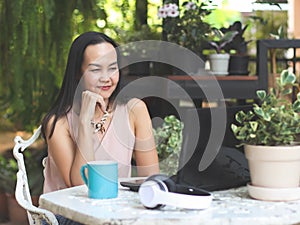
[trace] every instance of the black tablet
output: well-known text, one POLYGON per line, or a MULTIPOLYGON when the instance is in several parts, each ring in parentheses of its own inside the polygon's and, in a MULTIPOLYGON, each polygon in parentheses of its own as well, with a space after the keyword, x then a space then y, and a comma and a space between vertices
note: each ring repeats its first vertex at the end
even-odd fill
POLYGON ((133 191, 137 192, 140 186, 145 180, 146 179, 141 178, 137 178, 137 179, 125 181, 121 181, 120 184, 120 185, 124 187, 128 187, 131 191, 133 191))

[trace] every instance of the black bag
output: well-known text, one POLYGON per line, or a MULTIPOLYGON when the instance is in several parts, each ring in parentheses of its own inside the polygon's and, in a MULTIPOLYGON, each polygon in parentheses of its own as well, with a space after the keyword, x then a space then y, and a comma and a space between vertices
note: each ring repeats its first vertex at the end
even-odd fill
POLYGON ((205 189, 211 191, 222 190, 245 185, 250 181, 250 177, 248 168, 248 164, 242 149, 235 146, 239 143, 235 138, 231 130, 231 123, 236 123, 235 118, 235 114, 240 110, 249 111, 253 106, 235 106, 224 108, 209 108, 187 109, 183 119, 184 124, 182 149, 179 164, 179 170, 177 174, 171 178, 177 183, 205 189), (206 158, 211 158, 211 163, 205 161, 206 158), (220 127, 225 128, 225 137, 224 132, 220 127), (210 154, 214 157, 209 157, 210 154), (197 122, 199 119, 199 125, 197 122), (213 120, 214 123, 212 127, 213 120), (200 136, 199 134, 200 127, 200 136))

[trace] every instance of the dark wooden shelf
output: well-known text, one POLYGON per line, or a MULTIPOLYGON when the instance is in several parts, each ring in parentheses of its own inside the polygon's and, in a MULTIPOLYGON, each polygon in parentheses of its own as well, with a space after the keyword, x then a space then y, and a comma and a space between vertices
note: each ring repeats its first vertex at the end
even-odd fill
POLYGON ((171 99, 182 99, 184 95, 181 94, 178 90, 178 85, 183 88, 190 98, 195 99, 206 99, 208 96, 212 99, 218 100, 231 98, 236 99, 256 99, 256 92, 260 87, 260 83, 259 76, 239 76, 235 75, 219 76, 200 76, 172 75, 167 77, 168 81, 166 87, 166 96, 171 99), (221 90, 221 95, 219 90, 221 90))
POLYGON ((258 76, 255 75, 251 76, 241 75, 237 75, 215 76, 207 76, 195 75, 191 76, 185 75, 171 75, 166 77, 174 81, 191 80, 217 80, 232 81, 236 80, 237 81, 245 81, 254 80, 258 80, 258 76))
MULTIPOLYGON (((166 79, 155 83, 154 85, 147 82, 141 82, 137 83, 139 89, 135 92, 142 92, 151 95, 158 95, 167 100, 177 100, 187 98, 198 100, 207 99, 207 93, 217 100, 222 100, 219 98, 229 99, 229 98, 241 100, 250 99, 257 99, 256 90, 264 90, 268 91, 268 61, 269 63, 268 54, 268 50, 271 49, 281 48, 286 49, 291 48, 295 49, 300 47, 300 39, 287 39, 271 40, 257 40, 256 75, 228 75, 224 76, 216 75, 195 75, 191 76, 187 75, 170 75, 159 76, 166 79), (179 90, 179 86, 184 90, 185 94, 179 90), (222 95, 216 93, 221 89, 222 95)), ((137 78, 141 78, 141 76, 124 76, 123 84, 126 85, 137 78)), ((296 62, 294 58, 293 62, 293 66, 295 66, 296 62)))

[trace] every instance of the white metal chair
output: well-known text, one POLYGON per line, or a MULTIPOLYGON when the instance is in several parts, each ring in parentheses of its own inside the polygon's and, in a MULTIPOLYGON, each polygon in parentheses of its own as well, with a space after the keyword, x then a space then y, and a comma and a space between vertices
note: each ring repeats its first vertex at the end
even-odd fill
POLYGON ((17 179, 15 194, 16 199, 19 205, 23 207, 27 212, 28 218, 30 225, 38 225, 42 224, 42 220, 46 221, 51 225, 59 225, 58 221, 53 213, 47 210, 39 208, 33 205, 32 202, 29 186, 27 176, 23 153, 27 147, 34 143, 40 135, 41 131, 41 126, 39 126, 32 136, 27 140, 23 140, 20 136, 16 136, 14 140, 15 144, 13 151, 14 157, 16 158, 18 166, 17 179))

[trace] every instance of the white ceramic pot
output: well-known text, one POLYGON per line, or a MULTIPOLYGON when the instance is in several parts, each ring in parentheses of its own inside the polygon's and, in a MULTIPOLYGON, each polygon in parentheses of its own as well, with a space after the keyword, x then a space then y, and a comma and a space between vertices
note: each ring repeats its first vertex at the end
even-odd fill
POLYGON ((224 54, 213 54, 209 55, 209 59, 210 67, 211 72, 215 75, 228 75, 228 71, 229 61, 230 55, 226 53, 224 54))
POLYGON ((251 185, 259 187, 276 188, 299 188, 300 180, 300 145, 282 146, 263 146, 245 145, 245 155, 248 160, 251 180, 251 185))

